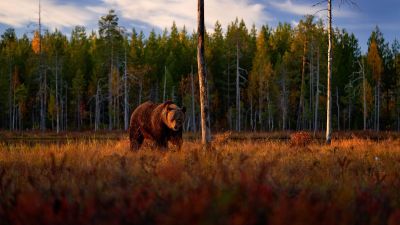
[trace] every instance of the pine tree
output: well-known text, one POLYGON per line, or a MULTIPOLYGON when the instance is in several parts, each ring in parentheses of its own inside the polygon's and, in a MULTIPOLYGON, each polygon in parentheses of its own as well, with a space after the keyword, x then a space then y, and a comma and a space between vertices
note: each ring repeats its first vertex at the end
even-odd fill
POLYGON ((118 24, 119 19, 114 10, 110 10, 108 14, 102 17, 99 21, 99 30, 100 38, 102 38, 104 42, 106 50, 109 63, 108 80, 108 121, 109 127, 108 125, 109 131, 113 129, 115 125, 114 123, 116 120, 116 113, 117 109, 115 107, 116 100, 113 95, 114 90, 113 89, 113 77, 118 69, 117 61, 118 51, 120 47, 120 42, 122 38, 118 24))

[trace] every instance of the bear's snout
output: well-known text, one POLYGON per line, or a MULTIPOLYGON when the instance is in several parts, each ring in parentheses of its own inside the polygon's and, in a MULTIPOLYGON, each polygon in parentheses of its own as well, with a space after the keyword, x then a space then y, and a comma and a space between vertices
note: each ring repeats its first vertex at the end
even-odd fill
POLYGON ((174 131, 178 131, 180 128, 180 126, 179 125, 175 125, 173 129, 174 131))

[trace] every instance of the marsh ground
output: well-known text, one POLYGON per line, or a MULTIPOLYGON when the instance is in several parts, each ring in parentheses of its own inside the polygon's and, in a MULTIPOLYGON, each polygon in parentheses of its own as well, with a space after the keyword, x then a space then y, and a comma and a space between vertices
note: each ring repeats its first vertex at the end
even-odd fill
POLYGON ((396 138, 377 140, 361 139, 350 135, 348 139, 336 140, 329 146, 314 142, 306 146, 297 146, 285 141, 249 138, 238 141, 223 136, 214 142, 212 150, 204 151, 198 141, 185 141, 182 151, 167 151, 163 152, 146 147, 136 152, 129 151, 127 139, 73 141, 60 143, 0 144, 0 224, 308 224, 400 224, 400 140, 396 138))

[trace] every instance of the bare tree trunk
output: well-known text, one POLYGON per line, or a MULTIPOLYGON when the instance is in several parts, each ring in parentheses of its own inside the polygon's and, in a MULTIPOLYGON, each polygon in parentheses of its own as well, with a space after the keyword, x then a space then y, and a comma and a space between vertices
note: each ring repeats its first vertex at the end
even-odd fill
POLYGON ((253 98, 254 97, 250 96, 250 127, 252 131, 254 131, 253 116, 253 98))
POLYGON ((81 120, 80 105, 80 98, 81 98, 79 94, 77 97, 77 109, 76 107, 77 113, 77 127, 79 131, 81 127, 81 120))
POLYGON ((377 104, 376 89, 376 84, 374 87, 374 99, 373 103, 374 101, 373 114, 373 128, 375 131, 377 126, 376 119, 377 104))
POLYGON ((316 75, 317 75, 316 87, 315 104, 314 124, 314 135, 315 137, 317 130, 318 132, 318 119, 319 101, 319 87, 320 69, 320 56, 319 58, 320 51, 318 46, 317 53, 317 71, 316 75))
POLYGON ((56 52, 56 63, 55 67, 56 85, 56 94, 55 98, 56 102, 56 132, 59 133, 60 129, 60 123, 59 125, 60 120, 59 109, 59 99, 58 80, 58 52, 56 52))
POLYGON ((126 47, 125 45, 124 64, 125 62, 124 71, 124 129, 127 130, 129 125, 129 113, 128 92, 127 69, 127 58, 126 47))
POLYGON ((45 64, 44 73, 44 102, 43 117, 44 115, 43 124, 44 130, 46 130, 46 126, 47 112, 47 99, 48 101, 47 92, 47 87, 48 89, 47 85, 48 81, 47 83, 47 70, 45 68, 48 66, 46 65, 45 64))
POLYGON ((13 115, 12 94, 13 84, 12 69, 11 62, 9 62, 9 94, 8 98, 9 104, 9 128, 11 132, 13 129, 12 123, 13 119, 13 115))
POLYGON ((19 121, 19 129, 21 132, 23 128, 22 117, 21 107, 19 105, 18 107, 19 121))
POLYGON ((352 119, 353 107, 354 103, 353 102, 356 96, 355 91, 353 91, 352 96, 352 98, 350 102, 351 102, 350 107, 349 113, 350 111, 349 118, 349 130, 353 129, 352 128, 352 119))
MULTIPOLYGON (((398 76, 396 80, 396 88, 397 90, 395 92, 395 104, 397 105, 396 110, 397 108, 397 131, 400 131, 400 108, 399 97, 400 81, 400 77, 398 76)), ((399 69, 397 64, 398 60, 398 54, 396 54, 395 57, 395 71, 397 75, 398 73, 398 71, 399 69)))
POLYGON ((228 71, 227 69, 228 77, 228 92, 227 97, 228 97, 227 101, 228 111, 229 129, 232 130, 232 117, 231 108, 230 99, 231 101, 230 96, 230 84, 231 86, 230 79, 230 65, 228 62, 228 71))
POLYGON ((16 128, 16 106, 15 101, 16 97, 15 95, 16 83, 13 77, 14 76, 10 76, 12 77, 12 86, 10 86, 10 88, 12 91, 12 108, 11 106, 12 112, 12 130, 15 130, 16 128))
POLYGON ((195 110, 194 93, 194 80, 193 69, 193 65, 191 68, 191 104, 192 102, 191 107, 192 111, 191 126, 192 132, 196 132, 197 129, 196 128, 195 110))
POLYGON ((264 81, 262 75, 260 78, 259 76, 258 85, 258 116, 255 120, 257 121, 258 119, 259 129, 260 130, 264 129, 263 128, 262 123, 262 119, 263 103, 264 99, 263 98, 264 94, 263 93, 263 89, 264 81))
POLYGON ((99 130, 100 118, 100 87, 99 82, 98 80, 97 84, 95 100, 95 131, 97 131, 99 130))
POLYGON ((340 130, 340 110, 339 99, 339 95, 338 88, 336 85, 336 99, 337 115, 337 129, 340 130))
POLYGON ((313 128, 314 113, 313 106, 314 87, 314 64, 313 66, 314 60, 314 56, 313 58, 314 50, 314 45, 313 41, 311 41, 310 46, 310 59, 309 66, 310 70, 309 77, 310 82, 309 83, 309 111, 311 115, 311 116, 309 119, 309 129, 312 130, 313 128))
POLYGON ((64 107, 63 94, 63 84, 62 86, 63 82, 62 77, 60 77, 59 85, 60 83, 61 85, 59 87, 59 97, 60 113, 59 111, 60 117, 60 121, 59 119, 60 125, 60 130, 63 130, 64 129, 63 124, 64 107))
MULTIPOLYGON (((397 110, 397 130, 399 133, 400 129, 400 108, 398 105, 397 110)), ((398 100, 395 101, 398 102, 398 100)))
POLYGON ((269 131, 273 130, 273 126, 272 115, 271 103, 269 89, 269 84, 267 84, 267 94, 266 98, 267 97, 268 119, 268 127, 269 131))
POLYGON ((109 120, 109 130, 112 130, 113 128, 113 104, 112 87, 113 67, 113 44, 111 44, 111 50, 110 67, 110 71, 108 81, 108 104, 109 116, 108 114, 109 120))
POLYGON ((143 82, 143 78, 140 78, 139 81, 139 90, 138 101, 138 105, 140 105, 142 101, 142 96, 143 82))
POLYGON ((378 84, 376 84, 374 90, 374 130, 378 131, 378 103, 379 105, 378 100, 378 84))
POLYGON ((331 0, 327 0, 328 2, 328 56, 327 77, 327 109, 326 130, 326 143, 329 144, 331 143, 332 123, 331 112, 332 114, 332 98, 331 94, 332 66, 332 5, 331 0))
POLYGON ((167 70, 165 65, 164 70, 164 77, 163 92, 163 102, 167 101, 166 100, 166 82, 167 70))
POLYGON ((69 87, 65 86, 66 93, 65 94, 65 100, 66 98, 65 103, 65 121, 64 119, 65 123, 65 130, 69 129, 68 128, 68 88, 69 87))
POLYGON ((381 99, 380 94, 380 80, 378 80, 377 91, 377 131, 381 130, 380 129, 380 97, 381 99))
POLYGON ((45 124, 45 119, 46 121, 45 114, 45 98, 46 84, 45 79, 43 75, 42 66, 43 62, 41 61, 43 60, 42 53, 42 46, 41 27, 41 1, 39 0, 39 89, 40 109, 40 130, 43 131, 46 129, 45 124))
POLYGON ((367 82, 365 77, 364 64, 364 60, 361 65, 361 62, 360 65, 362 74, 363 82, 363 130, 365 131, 367 128, 367 113, 366 96, 366 82, 367 82))
POLYGON ((306 59, 307 43, 306 45, 307 40, 304 40, 303 47, 302 67, 302 72, 301 77, 302 75, 301 82, 301 87, 299 105, 298 110, 297 125, 297 129, 303 129, 304 123, 304 98, 305 80, 305 73, 306 59))
POLYGON ((237 52, 236 50, 236 115, 236 131, 240 131, 241 129, 240 127, 241 123, 240 119, 241 121, 240 115, 241 117, 240 108, 240 80, 239 61, 239 49, 238 44, 237 42, 236 48, 237 52))
POLYGON ((198 43, 197 52, 198 72, 199 78, 200 100, 201 116, 202 138, 202 143, 205 148, 209 148, 211 139, 211 134, 209 124, 207 120, 209 112, 208 106, 207 79, 207 74, 205 69, 204 48, 204 37, 205 33, 204 16, 204 0, 198 0, 198 43))
POLYGON ((281 98, 282 119, 282 129, 285 130, 287 129, 287 114, 288 110, 287 99, 288 93, 286 85, 286 71, 282 72, 284 73, 282 77, 281 84, 282 91, 281 98))

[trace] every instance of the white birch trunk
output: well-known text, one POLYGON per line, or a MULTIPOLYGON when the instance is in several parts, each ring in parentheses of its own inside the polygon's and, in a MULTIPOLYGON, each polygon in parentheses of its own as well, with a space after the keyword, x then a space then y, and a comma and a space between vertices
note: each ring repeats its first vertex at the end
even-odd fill
POLYGON ((332 5, 331 0, 328 0, 328 56, 327 77, 327 115, 326 122, 326 143, 329 144, 331 143, 332 123, 331 112, 332 114, 332 100, 331 91, 332 61, 332 5))

